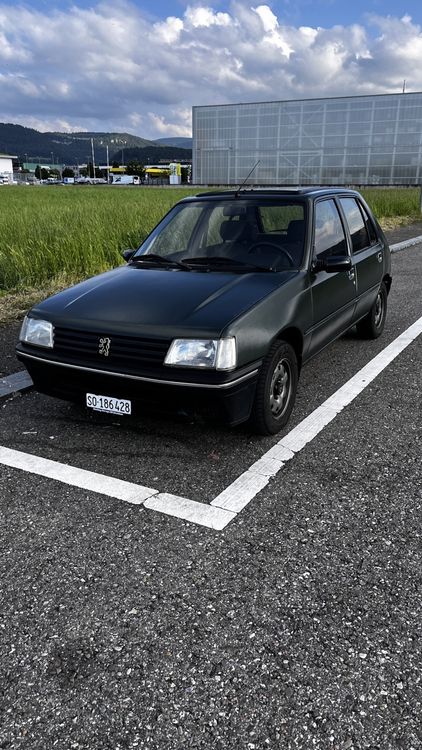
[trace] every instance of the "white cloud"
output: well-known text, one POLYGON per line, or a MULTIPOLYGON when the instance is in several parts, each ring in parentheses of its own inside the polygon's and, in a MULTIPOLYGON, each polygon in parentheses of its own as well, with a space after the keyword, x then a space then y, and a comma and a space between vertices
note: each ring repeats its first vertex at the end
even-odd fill
POLYGON ((187 135, 190 131, 191 105, 274 99, 284 99, 366 93, 384 93, 401 90, 403 78, 407 79, 407 91, 422 89, 422 32, 410 17, 370 16, 365 25, 335 26, 328 28, 286 25, 270 4, 249 6, 242 0, 233 0, 228 13, 200 2, 158 23, 151 20, 127 0, 106 0, 90 7, 60 5, 43 13, 27 6, 17 6, 11 1, 0 6, 0 97, 3 121, 32 125, 41 129, 130 131, 153 138, 162 134, 187 135))
POLYGON ((279 26, 277 18, 269 6, 261 5, 253 9, 261 19, 263 27, 266 32, 270 32, 276 30, 279 26))
POLYGON ((64 132, 66 133, 83 132, 90 129, 81 124, 72 124, 65 120, 60 118, 51 119, 45 118, 41 119, 29 116, 22 119, 18 117, 13 121, 17 124, 23 125, 27 127, 33 128, 41 132, 64 132))
POLYGON ((167 43, 174 43, 179 37, 181 32, 184 27, 183 21, 180 19, 172 16, 167 18, 164 22, 154 24, 152 35, 151 34, 153 40, 155 35, 155 37, 167 43))
POLYGON ((280 30, 277 18, 271 10, 269 6, 263 5, 252 9, 260 18, 265 32, 266 32, 264 39, 269 44, 280 49, 282 53, 288 58, 294 50, 289 45, 284 37, 282 30, 280 30))
POLYGON ((210 7, 198 7, 200 6, 192 7, 188 6, 185 15, 186 21, 194 28, 216 26, 227 26, 231 24, 231 18, 229 14, 221 12, 215 13, 210 7))
POLYGON ((150 121, 158 134, 165 135, 188 137, 191 135, 191 109, 182 109, 169 112, 173 121, 166 120, 165 116, 150 112, 148 114, 150 121))

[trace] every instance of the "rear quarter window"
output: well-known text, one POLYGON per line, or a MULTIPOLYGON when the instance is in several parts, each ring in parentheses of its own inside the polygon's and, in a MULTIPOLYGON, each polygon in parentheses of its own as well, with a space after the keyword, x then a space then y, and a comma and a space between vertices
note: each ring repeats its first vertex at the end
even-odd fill
POLYGON ((375 244, 379 241, 378 234, 375 228, 374 223, 372 219, 363 205, 359 201, 359 206, 362 212, 371 245, 375 244))

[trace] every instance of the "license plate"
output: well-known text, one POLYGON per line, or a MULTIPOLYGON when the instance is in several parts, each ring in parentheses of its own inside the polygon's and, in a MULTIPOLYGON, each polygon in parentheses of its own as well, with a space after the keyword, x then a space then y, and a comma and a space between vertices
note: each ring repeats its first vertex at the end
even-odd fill
POLYGON ((94 410, 109 413, 123 415, 131 415, 131 400, 121 399, 109 396, 86 393, 86 405, 94 410))

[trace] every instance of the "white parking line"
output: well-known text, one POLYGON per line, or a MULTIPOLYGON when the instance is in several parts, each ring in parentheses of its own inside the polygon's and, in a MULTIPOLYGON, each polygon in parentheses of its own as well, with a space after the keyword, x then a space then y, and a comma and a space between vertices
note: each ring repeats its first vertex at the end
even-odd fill
POLYGON ((140 504, 159 491, 105 475, 100 474, 64 464, 34 455, 6 448, 0 446, 0 463, 5 465, 56 480, 66 484, 106 495, 133 504, 140 504))
POLYGON ((385 369, 402 351, 422 333, 422 316, 366 365, 322 404, 286 435, 274 446, 212 501, 211 504, 238 513, 258 494, 251 491, 255 483, 265 486, 271 477, 278 473, 282 467, 311 441, 385 369))
POLYGON ((26 370, 22 370, 0 379, 0 397, 10 395, 19 391, 31 388, 33 384, 32 380, 26 370))
POLYGON ((144 504, 146 508, 201 525, 216 530, 222 530, 229 522, 235 518, 236 513, 206 504, 166 493, 160 493, 146 500, 144 504))
POLYGON ((348 405, 408 346, 422 333, 422 316, 415 322, 316 409, 279 441, 222 492, 209 505, 117 479, 0 446, 0 464, 27 471, 78 487, 136 504, 142 504, 147 508, 216 530, 223 530, 257 495, 282 468, 289 461, 311 441, 348 405))

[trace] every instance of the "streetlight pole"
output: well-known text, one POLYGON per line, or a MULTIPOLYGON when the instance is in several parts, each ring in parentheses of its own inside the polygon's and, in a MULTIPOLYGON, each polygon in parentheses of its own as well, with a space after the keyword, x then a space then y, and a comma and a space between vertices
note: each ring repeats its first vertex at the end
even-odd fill
POLYGON ((106 155, 107 173, 107 184, 109 184, 109 148, 107 144, 106 147, 106 155))
POLYGON ((92 154, 93 172, 93 177, 95 180, 95 162, 94 147, 93 138, 91 138, 91 148, 92 154))

